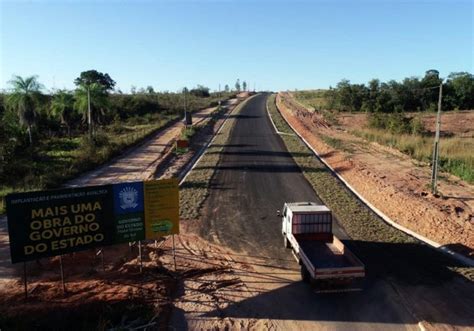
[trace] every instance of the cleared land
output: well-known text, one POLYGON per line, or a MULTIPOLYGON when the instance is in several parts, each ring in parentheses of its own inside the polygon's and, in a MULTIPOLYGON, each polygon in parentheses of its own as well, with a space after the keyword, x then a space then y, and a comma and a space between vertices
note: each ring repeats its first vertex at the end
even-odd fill
MULTIPOLYGON (((396 149, 418 161, 430 163, 432 158, 433 143, 436 117, 436 113, 427 111, 421 112, 406 112, 402 114, 408 119, 413 119, 422 125, 416 134, 409 134, 396 132, 397 126, 390 130, 371 127, 369 118, 373 115, 362 112, 340 112, 328 109, 328 103, 326 99, 327 90, 312 90, 285 93, 288 104, 292 104, 295 109, 304 109, 315 116, 319 116, 324 123, 338 129, 343 130, 371 142, 375 142, 396 149)), ((471 184, 474 183, 474 143, 474 111, 443 111, 441 122, 440 165, 442 170, 450 174, 457 176, 471 184)), ((382 115, 389 118, 394 113, 382 115)))
MULTIPOLYGON (((412 230, 464 254, 471 255, 474 247, 474 188, 468 183, 447 174, 443 174, 439 183, 439 196, 430 194, 430 180, 431 174, 429 165, 415 160, 393 148, 367 141, 336 125, 328 124, 320 114, 311 112, 291 102, 291 96, 282 94, 279 104, 280 108, 313 146, 358 192, 395 221, 412 230)), ((353 116, 360 121, 361 115, 343 115, 344 117, 353 116)), ((347 119, 350 123, 358 122, 347 119)))

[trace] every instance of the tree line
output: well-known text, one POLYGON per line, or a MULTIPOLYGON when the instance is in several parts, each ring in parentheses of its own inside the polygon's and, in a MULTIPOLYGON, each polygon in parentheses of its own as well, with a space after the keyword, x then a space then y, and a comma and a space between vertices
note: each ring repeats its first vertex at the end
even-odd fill
POLYGON ((43 93, 44 87, 38 80, 37 76, 25 77, 15 76, 10 82, 10 88, 6 94, 0 94, 0 137, 4 141, 14 137, 22 140, 17 133, 24 132, 30 144, 34 143, 34 138, 45 134, 66 135, 71 136, 72 132, 79 134, 98 126, 133 117, 139 117, 150 113, 177 114, 183 110, 185 99, 183 93, 187 93, 186 103, 189 110, 193 111, 209 105, 210 89, 204 86, 200 85, 190 90, 185 89, 179 92, 155 92, 152 86, 137 91, 132 87, 132 94, 124 94, 120 91, 112 93, 116 83, 107 73, 102 73, 95 70, 83 71, 75 81, 76 89, 72 91, 66 90, 57 90, 50 94, 43 93))
MULTIPOLYGON (((65 163, 64 168, 74 167, 82 171, 68 155, 64 160, 60 158, 64 150, 74 150, 76 159, 87 160, 81 163, 99 164, 105 160, 107 155, 113 155, 127 143, 119 143, 113 137, 131 135, 130 142, 143 136, 148 132, 184 115, 184 108, 191 112, 211 106, 217 106, 219 100, 230 98, 234 93, 211 93, 209 88, 199 85, 194 88, 181 90, 176 92, 156 92, 150 85, 144 89, 132 89, 131 93, 126 94, 115 88, 116 82, 106 73, 102 73, 95 70, 89 70, 81 73, 75 80, 75 90, 55 90, 48 94, 36 76, 26 77, 15 76, 9 83, 9 89, 4 93, 0 93, 0 199, 3 185, 12 185, 20 179, 30 177, 34 187, 43 187, 34 179, 48 173, 43 167, 56 158, 65 163)), ((66 177, 76 172, 61 168, 66 177)))
POLYGON ((474 109, 474 75, 467 72, 453 72, 445 79, 440 78, 438 70, 428 70, 422 78, 414 77, 408 77, 399 82, 394 80, 382 82, 378 79, 373 79, 366 84, 352 84, 346 79, 341 80, 336 86, 324 92, 324 97, 326 101, 326 108, 339 111, 385 113, 416 111, 435 111, 437 108, 440 84, 442 84, 442 110, 461 110, 474 109))

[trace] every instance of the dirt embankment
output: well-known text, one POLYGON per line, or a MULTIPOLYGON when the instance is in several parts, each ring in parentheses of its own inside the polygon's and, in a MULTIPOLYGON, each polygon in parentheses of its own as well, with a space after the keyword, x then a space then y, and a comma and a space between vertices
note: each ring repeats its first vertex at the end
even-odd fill
POLYGON ((418 163, 396 150, 374 143, 370 143, 347 132, 333 128, 317 113, 312 113, 294 102, 288 94, 279 94, 276 104, 290 122, 336 171, 340 173, 359 193, 396 222, 430 239, 468 256, 474 257, 474 187, 450 175, 439 182, 439 195, 432 195, 429 190, 431 174, 429 167, 418 163), (336 148, 327 145, 328 138, 338 143, 336 148))

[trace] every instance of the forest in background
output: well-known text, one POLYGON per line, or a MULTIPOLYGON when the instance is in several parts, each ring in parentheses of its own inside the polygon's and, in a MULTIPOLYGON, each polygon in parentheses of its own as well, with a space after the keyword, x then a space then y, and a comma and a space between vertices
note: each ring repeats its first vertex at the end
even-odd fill
MULTIPOLYGON (((434 133, 424 127, 423 122, 423 117, 437 112, 440 87, 442 83, 442 101, 441 106, 442 112, 449 112, 474 109, 474 76, 466 72, 451 73, 446 79, 441 79, 437 70, 428 70, 422 78, 414 77, 405 78, 400 82, 393 80, 384 83, 377 79, 373 79, 366 84, 352 84, 347 80, 341 80, 335 88, 292 92, 296 99, 305 106, 321 114, 327 122, 333 125, 338 125, 338 116, 349 112, 367 116, 367 126, 349 130, 350 132, 369 141, 395 148, 417 160, 432 163, 434 133)), ((439 162, 442 170, 453 174, 470 183, 474 183, 474 138, 471 133, 474 128, 474 124, 471 123, 472 128, 466 128, 466 134, 456 136, 449 132, 445 132, 441 124, 442 137, 440 144, 441 149, 439 162)))
POLYGON ((151 86, 137 89, 133 87, 128 95, 114 89, 115 83, 109 75, 95 70, 83 71, 75 81, 76 90, 56 90, 51 93, 47 92, 36 76, 26 77, 13 77, 8 90, 0 95, 0 213, 3 208, 2 197, 11 192, 53 188, 82 172, 92 169, 119 154, 126 148, 144 139, 169 123, 184 116, 184 109, 191 112, 211 106, 217 106, 219 101, 230 98, 240 91, 240 82, 235 91, 231 91, 227 84, 224 91, 211 93, 209 88, 199 85, 191 89, 186 88, 177 92, 157 92, 151 86), (89 125, 88 106, 90 100, 91 117, 89 125))

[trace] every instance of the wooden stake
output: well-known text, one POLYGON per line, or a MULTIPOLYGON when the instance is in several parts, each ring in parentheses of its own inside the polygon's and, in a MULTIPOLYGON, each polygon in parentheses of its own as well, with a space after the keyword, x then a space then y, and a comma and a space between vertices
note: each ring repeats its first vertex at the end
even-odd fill
POLYGON ((104 257, 104 251, 102 247, 101 252, 101 262, 103 271, 105 272, 105 268, 104 257))
POLYGON ((23 262, 23 271, 24 289, 25 301, 28 297, 28 292, 27 281, 27 277, 26 262, 23 262))
POLYGON ((61 280, 62 286, 63 295, 65 295, 66 291, 64 276, 64 271, 62 259, 62 255, 59 255, 60 267, 61 280))
POLYGON ((139 243, 139 258, 140 268, 140 272, 141 274, 143 270, 142 257, 142 248, 141 241, 137 242, 139 243))
POLYGON ((173 253, 174 264, 174 268, 175 272, 177 270, 176 261, 176 255, 175 242, 174 233, 172 236, 173 253))

